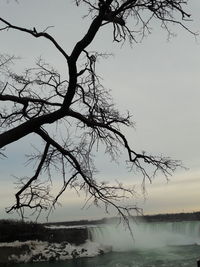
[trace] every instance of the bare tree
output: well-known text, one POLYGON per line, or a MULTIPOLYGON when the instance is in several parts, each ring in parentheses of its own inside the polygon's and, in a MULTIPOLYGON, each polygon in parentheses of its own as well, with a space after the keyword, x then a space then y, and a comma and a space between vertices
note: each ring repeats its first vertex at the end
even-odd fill
POLYGON ((50 209, 55 206, 59 198, 67 188, 84 191, 87 197, 87 201, 92 202, 96 205, 103 203, 107 212, 110 206, 114 207, 120 216, 126 220, 132 211, 140 211, 135 205, 129 206, 123 205, 123 199, 127 197, 135 197, 134 188, 126 188, 122 183, 110 184, 96 180, 96 171, 93 161, 94 149, 100 145, 104 146, 107 153, 115 160, 122 148, 126 150, 128 167, 142 173, 144 185, 146 178, 150 181, 159 171, 166 176, 171 175, 182 162, 174 160, 167 157, 149 155, 144 152, 138 153, 131 147, 120 126, 133 126, 130 115, 121 115, 113 103, 109 91, 104 88, 95 69, 99 57, 106 57, 106 54, 88 51, 88 47, 93 41, 98 31, 109 24, 113 25, 113 40, 122 43, 128 40, 131 44, 149 33, 151 22, 155 20, 171 35, 170 24, 177 24, 191 32, 189 28, 184 24, 191 16, 183 10, 188 0, 75 0, 76 6, 85 5, 91 16, 91 23, 85 34, 75 45, 70 54, 45 30, 40 32, 36 28, 30 29, 13 24, 0 16, 1 27, 0 32, 13 30, 19 33, 23 32, 36 38, 44 38, 54 45, 64 58, 68 69, 64 80, 58 71, 39 58, 34 68, 27 69, 21 74, 13 73, 8 66, 12 58, 5 56, 1 56, 0 63, 1 80, 0 85, 0 148, 4 149, 8 145, 32 133, 40 137, 44 143, 43 152, 38 151, 29 156, 29 161, 37 161, 37 166, 32 177, 21 178, 18 182, 19 189, 16 195, 16 202, 6 211, 20 210, 22 217, 26 208, 30 208, 39 213, 44 209, 50 209), (60 192, 54 198, 50 196, 50 189, 46 183, 39 181, 39 176, 47 174, 50 179, 52 167, 61 172, 62 180, 62 186, 60 192), (49 124, 58 130, 55 137, 50 131, 46 129, 49 124), (60 135, 59 127, 66 127, 64 137, 60 135), (71 133, 70 129, 75 129, 80 133, 75 135, 71 133), (4 106, 5 102, 10 104, 4 106))

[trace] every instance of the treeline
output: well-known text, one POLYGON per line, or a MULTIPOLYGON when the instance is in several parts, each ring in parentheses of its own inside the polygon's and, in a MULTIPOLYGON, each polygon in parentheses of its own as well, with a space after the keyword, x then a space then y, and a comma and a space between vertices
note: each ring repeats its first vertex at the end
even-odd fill
POLYGON ((165 214, 147 215, 144 216, 145 221, 150 222, 163 222, 161 221, 167 222, 174 221, 172 222, 181 221, 200 221, 200 212, 193 212, 191 213, 181 213, 165 214))
POLYGON ((32 240, 47 241, 51 243, 56 243, 67 242, 78 245, 84 243, 87 238, 88 240, 88 232, 86 228, 70 229, 50 229, 45 227, 45 225, 37 223, 32 222, 28 222, 13 220, 0 220, 0 242, 12 242, 17 240, 20 241, 27 241, 32 240))
MULTIPOLYGON (((148 222, 166 222, 175 221, 173 222, 180 221, 200 221, 200 212, 194 212, 190 213, 183 213, 163 214, 147 215, 141 216, 137 216, 131 218, 134 220, 140 220, 148 222)), ((119 222, 120 219, 115 217, 111 217, 113 218, 105 218, 98 220, 85 220, 73 221, 59 222, 55 222, 45 223, 45 225, 54 225, 61 226, 59 225, 70 226, 89 225, 93 225, 104 224, 108 223, 119 222)))

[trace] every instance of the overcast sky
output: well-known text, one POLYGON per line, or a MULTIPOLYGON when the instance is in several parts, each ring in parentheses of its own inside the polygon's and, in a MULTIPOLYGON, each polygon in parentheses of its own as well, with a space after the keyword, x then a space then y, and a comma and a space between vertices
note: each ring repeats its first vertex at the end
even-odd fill
MULTIPOLYGON (((126 130, 126 134, 135 150, 140 151, 144 150, 153 154, 162 154, 182 161, 187 170, 180 169, 171 177, 169 183, 162 177, 158 176, 151 185, 147 185, 146 199, 138 197, 137 202, 144 209, 144 213, 156 213, 194 211, 200 210, 200 116, 200 38, 196 39, 189 33, 177 26, 171 28, 177 35, 169 40, 167 38, 167 33, 162 30, 159 24, 153 24, 152 33, 140 43, 134 44, 132 48, 127 44, 122 45, 112 42, 111 29, 104 29, 96 38, 90 49, 115 54, 108 59, 100 61, 97 70, 102 77, 104 85, 111 90, 115 102, 121 111, 129 110, 136 124, 135 129, 126 130)), ((36 1, 26 0, 12 1, 0 0, 0 15, 4 18, 17 25, 29 28, 36 27, 39 31, 49 26, 55 26, 48 30, 69 53, 75 44, 86 32, 90 19, 81 19, 87 9, 77 7, 70 1, 62 0, 56 1, 50 0, 36 1)), ((40 55, 64 74, 65 70, 64 60, 54 47, 45 40, 33 38, 22 33, 11 31, 0 33, 0 47, 1 53, 14 54, 22 58, 14 68, 22 70, 26 63, 29 67, 40 55)), ((28 142, 30 138, 26 137, 24 142, 20 141, 6 148, 8 159, 1 161, 0 183, 0 218, 9 217, 3 209, 12 203, 14 188, 13 183, 14 179, 12 175, 24 175, 23 163, 24 159, 21 155, 29 150, 28 142)), ((93 207, 82 210, 82 199, 71 192, 67 192, 62 198, 62 208, 58 208, 51 216, 49 220, 70 220, 86 218, 100 218, 105 216, 104 212, 93 207)), ((104 170, 99 177, 108 181, 115 178, 130 183, 138 182, 138 178, 134 177, 123 168, 123 164, 113 166, 101 155, 97 159, 99 168, 104 170)), ((187 24, 194 32, 200 31, 200 1, 190 0, 188 10, 192 15, 193 21, 187 24)), ((59 180, 57 176, 56 185, 59 180)))

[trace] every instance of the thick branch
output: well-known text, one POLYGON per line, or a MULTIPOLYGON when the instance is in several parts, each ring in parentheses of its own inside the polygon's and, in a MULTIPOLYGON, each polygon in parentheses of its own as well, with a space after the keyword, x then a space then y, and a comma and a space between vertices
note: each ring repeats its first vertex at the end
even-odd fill
POLYGON ((7 131, 1 134, 0 135, 0 148, 2 148, 7 145, 16 141, 27 135, 36 131, 41 125, 46 124, 50 124, 55 122, 62 118, 65 114, 64 115, 63 110, 60 109, 56 111, 49 114, 46 114, 39 117, 35 118, 23 123, 22 124, 7 131))
POLYGON ((104 11, 101 11, 101 12, 93 21, 89 28, 87 33, 86 34, 75 46, 72 52, 70 57, 73 61, 77 61, 77 60, 79 56, 82 52, 93 40, 98 31, 101 26, 103 19, 104 15, 103 12, 105 13, 105 9, 104 11))
POLYGON ((89 29, 85 36, 76 44, 72 52, 68 61, 69 73, 69 78, 70 76, 68 89, 64 100, 63 105, 65 109, 68 109, 71 103, 75 93, 75 91, 77 84, 77 78, 78 76, 76 62, 78 58, 83 51, 93 40, 101 25, 103 19, 103 15, 98 15, 93 21, 89 28, 89 29))

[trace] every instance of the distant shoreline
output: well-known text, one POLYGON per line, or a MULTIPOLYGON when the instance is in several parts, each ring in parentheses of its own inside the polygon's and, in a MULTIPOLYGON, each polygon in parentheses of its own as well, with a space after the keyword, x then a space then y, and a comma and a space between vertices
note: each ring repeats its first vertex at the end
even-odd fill
MULTIPOLYGON (((152 222, 169 222, 188 221, 200 221, 200 210, 199 212, 183 213, 185 212, 179 213, 172 213, 160 214, 137 216, 133 216, 132 219, 138 221, 143 220, 141 221, 152 222)), ((117 220, 117 218, 116 217, 113 217, 109 218, 104 218, 97 220, 83 220, 71 221, 53 222, 43 223, 43 225, 57 225, 57 226, 61 225, 70 226, 89 225, 96 225, 110 223, 117 220)))

